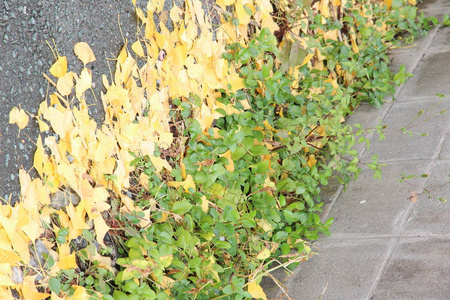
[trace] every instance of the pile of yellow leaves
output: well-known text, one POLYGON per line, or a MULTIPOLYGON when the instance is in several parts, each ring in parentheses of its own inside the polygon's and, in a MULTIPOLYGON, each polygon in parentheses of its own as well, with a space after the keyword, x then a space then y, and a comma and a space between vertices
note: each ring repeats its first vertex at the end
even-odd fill
MULTIPOLYGON (((98 125, 89 114, 85 93, 92 88, 92 78, 89 63, 96 59, 90 47, 85 43, 75 44, 74 52, 85 66, 79 75, 67 70, 67 58, 60 55, 49 70, 54 79, 47 77, 57 90, 40 104, 36 118, 41 132, 52 131, 54 135, 37 137, 34 167, 40 177, 33 179, 24 171, 20 170, 21 200, 16 206, 0 205, 0 294, 3 299, 13 299, 13 290, 23 299, 62 299, 69 296, 62 292, 57 295, 47 288, 49 280, 63 270, 78 268, 75 253, 70 251, 68 243, 60 245, 55 242, 55 237, 61 228, 69 228, 68 241, 76 239, 86 230, 94 230, 98 245, 105 246, 104 237, 111 228, 106 214, 111 208, 108 199, 114 197, 121 200, 120 212, 143 211, 123 192, 130 188, 130 174, 135 170, 130 164, 134 158, 130 153, 148 155, 158 174, 167 174, 172 168, 168 161, 154 154, 155 149, 166 150, 182 146, 173 135, 169 114, 172 109, 171 100, 177 98, 186 103, 191 95, 198 95, 202 101, 200 105, 194 105, 194 114, 205 134, 215 120, 222 116, 216 110, 221 109, 230 114, 240 112, 231 104, 227 106, 217 101, 219 89, 236 91, 244 88, 243 80, 238 74, 239 67, 228 63, 222 56, 229 44, 237 42, 245 46, 249 39, 249 28, 266 27, 273 33, 280 29, 273 16, 273 7, 270 0, 217 0, 214 10, 205 13, 199 0, 186 0, 184 10, 175 5, 170 11, 163 11, 164 1, 149 1, 145 11, 135 5, 136 13, 142 25, 138 32, 138 39, 130 45, 125 44, 116 61, 114 78, 109 79, 103 74, 103 83, 107 91, 100 96, 106 118, 98 125), (75 203, 69 200, 64 207, 54 205, 51 200, 62 191, 76 194, 80 200, 75 203), (223 16, 224 12, 230 12, 239 21, 237 26, 223 16), (213 25, 212 14, 221 14, 221 24, 213 25), (170 18, 174 24, 172 32, 168 30, 164 22, 170 18), (44 266, 43 262, 50 256, 55 263, 51 266, 44 266), (158 24, 153 23, 155 13, 163 21, 158 24), (46 250, 44 255, 38 249, 43 245, 46 250)), ((301 13, 299 20, 302 24, 285 35, 279 46, 281 51, 287 51, 288 57, 295 58, 300 48, 307 52, 301 60, 294 64, 276 60, 277 67, 283 67, 299 79, 301 75, 295 69, 306 64, 315 69, 326 69, 321 53, 316 49, 306 49, 307 38, 300 37, 302 32, 309 34, 306 11, 301 13)), ((338 18, 345 0, 315 0, 312 8, 327 17, 338 18)), ((10 123, 17 123, 21 130, 28 124, 28 116, 21 108, 14 108, 10 114, 10 123)), ((181 155, 179 162, 184 181, 169 183, 173 186, 195 187, 192 177, 185 174, 181 155)), ((337 64, 329 79, 334 86, 339 75, 350 83, 353 74, 346 74, 337 64)), ((97 252, 90 259, 100 261, 100 267, 112 269, 112 259, 97 252)), ((75 293, 70 299, 89 299, 85 288, 74 284, 75 293)), ((325 39, 344 39, 337 30, 323 33, 325 39)), ((349 33, 348 42, 358 53, 357 33, 349 33)), ((154 212, 151 207, 143 212, 145 216, 139 226, 149 226, 149 216, 154 212)), ((288 13, 293 11, 289 1, 282 0, 279 6, 288 13)), ((254 293, 261 293, 259 285, 252 283, 254 293)), ((251 109, 247 100, 241 100, 244 109, 251 109)), ((147 179, 143 173, 141 181, 144 186, 147 179)), ((316 88, 312 93, 320 93, 320 88, 316 88)), ((310 163, 315 164, 314 156, 310 163)))

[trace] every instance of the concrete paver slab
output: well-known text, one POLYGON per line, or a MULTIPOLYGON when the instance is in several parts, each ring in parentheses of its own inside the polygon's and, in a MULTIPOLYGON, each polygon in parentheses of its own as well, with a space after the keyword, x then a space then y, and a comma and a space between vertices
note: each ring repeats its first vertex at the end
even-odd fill
POLYGON ((397 102, 393 104, 389 112, 383 121, 383 124, 388 126, 386 129, 386 137, 383 141, 378 141, 378 133, 372 143, 372 145, 363 158, 363 161, 370 161, 370 157, 377 153, 380 161, 432 158, 436 154, 437 149, 446 130, 449 120, 447 114, 440 114, 441 111, 450 109, 450 101, 444 101, 439 104, 439 100, 421 100, 419 101, 397 102), (400 131, 416 118, 422 109, 424 113, 418 117, 413 123, 414 127, 410 127, 410 131, 422 134, 427 134, 427 136, 423 136, 416 134, 411 136, 400 131))
POLYGON ((448 134, 445 136, 445 140, 444 142, 441 150, 439 154, 439 159, 450 159, 450 137, 448 134))
MULTIPOLYGON (((423 193, 419 198, 419 200, 416 204, 406 225, 404 232, 405 235, 450 234, 450 207, 449 203, 444 203, 435 198, 429 198, 427 194, 423 193)), ((432 196, 437 197, 450 197, 450 179, 448 175, 450 174, 450 161, 439 161, 433 168, 430 176, 426 181, 426 189, 430 191, 432 196)), ((415 187, 411 187, 413 190, 415 187)))
POLYGON ((444 62, 450 62, 450 49, 443 49, 442 52, 435 52, 427 53, 414 72, 413 71, 414 77, 410 78, 405 85, 401 94, 398 98, 400 100, 407 100, 422 99, 427 97, 430 98, 435 97, 437 93, 445 94, 450 94, 450 73, 444 62))
POLYGON ((409 52, 401 53, 393 53, 389 55, 390 59, 390 70, 395 73, 399 71, 400 67, 403 65, 405 65, 406 72, 412 72, 418 62, 419 62, 423 55, 421 52, 413 51, 409 52))
MULTIPOLYGON (((426 171, 429 161, 424 161, 419 163, 415 162, 400 163, 390 164, 383 168, 381 180, 373 179, 373 171, 367 168, 363 169, 359 177, 356 181, 349 184, 348 190, 341 194, 333 207, 329 216, 334 218, 334 222, 331 228, 332 238, 342 238, 352 236, 359 236, 388 235, 393 234, 401 222, 410 205, 410 201, 408 201, 410 187, 407 184, 398 182, 401 173, 406 173, 410 172, 420 174, 426 171)), ((410 181, 414 184, 418 185, 422 182, 423 178, 417 178, 410 181)))
POLYGON ((450 27, 443 27, 438 29, 438 31, 433 39, 431 44, 430 47, 431 50, 438 51, 450 47, 450 27))
POLYGON ((371 300, 402 300, 407 299, 409 300, 438 299, 442 300, 449 299, 450 291, 450 286, 447 279, 450 278, 450 261, 448 258, 450 251, 450 239, 446 238, 408 238, 401 239, 383 275, 371 300))
POLYGON ((430 9, 443 8, 447 8, 448 10, 448 1, 446 0, 426 0, 428 1, 423 1, 420 3, 418 5, 419 10, 422 11, 430 9))
POLYGON ((365 299, 369 292, 373 281, 376 277, 380 266, 384 259, 389 247, 391 239, 370 239, 366 240, 337 241, 329 242, 318 242, 316 243, 321 250, 320 254, 312 258, 306 263, 301 264, 299 268, 295 271, 295 275, 289 283, 289 288, 288 293, 293 299, 300 300, 307 300, 318 299, 322 295, 322 300, 350 299, 354 300, 365 299))

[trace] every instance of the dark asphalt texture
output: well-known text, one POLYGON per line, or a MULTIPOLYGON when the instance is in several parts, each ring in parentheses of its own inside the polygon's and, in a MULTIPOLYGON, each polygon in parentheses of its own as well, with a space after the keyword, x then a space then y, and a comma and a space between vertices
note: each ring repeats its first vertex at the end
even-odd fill
MULTIPOLYGON (((137 27, 132 0, 66 0, 62 1, 50 0, 0 0, 0 112, 0 196, 4 199, 11 198, 13 202, 17 201, 20 189, 17 170, 22 167, 27 171, 32 169, 35 146, 34 145, 39 133, 36 120, 31 118, 28 126, 18 135, 18 128, 16 124, 9 124, 9 113, 12 108, 19 105, 32 114, 36 114, 39 105, 45 98, 49 84, 42 75, 45 71, 49 75, 48 69, 55 60, 46 40, 52 45, 54 40, 60 55, 68 57, 68 70, 79 72, 83 66, 73 53, 73 46, 78 42, 84 41, 90 45, 96 55, 97 61, 89 65, 92 71, 97 100, 102 89, 101 74, 107 74, 109 79, 108 59, 115 58, 127 37, 130 43, 136 38, 137 27)), ((99 121, 102 117, 102 105, 91 100, 91 115, 99 121)), ((113 71, 114 63, 109 60, 113 71)))

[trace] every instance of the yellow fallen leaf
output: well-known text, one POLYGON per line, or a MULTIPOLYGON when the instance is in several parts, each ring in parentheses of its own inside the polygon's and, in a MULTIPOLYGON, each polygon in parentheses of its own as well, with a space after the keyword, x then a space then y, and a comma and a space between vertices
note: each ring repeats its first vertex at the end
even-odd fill
POLYGON ((0 295, 2 295, 3 299, 6 300, 13 300, 17 299, 17 298, 13 296, 10 288, 6 287, 1 287, 0 285, 0 295))
POLYGON ((168 149, 172 143, 173 141, 173 134, 170 132, 161 132, 159 136, 158 145, 163 149, 168 149))
POLYGON ((176 23, 177 22, 180 20, 180 16, 184 13, 183 12, 178 6, 179 5, 174 5, 172 9, 170 11, 170 19, 174 22, 176 23))
POLYGON ((126 42, 121 51, 118 57, 117 58, 118 63, 122 64, 128 56, 127 46, 127 42, 126 42))
POLYGON ((62 96, 66 96, 71 94, 73 86, 74 86, 73 79, 73 72, 67 72, 66 74, 58 79, 56 87, 58 91, 62 96))
POLYGON ((88 44, 84 42, 80 42, 74 45, 74 52, 75 54, 83 63, 85 65, 96 60, 95 56, 92 50, 88 44))
POLYGON ((8 251, 1 249, 0 250, 0 264, 8 264, 12 266, 16 265, 21 259, 17 254, 12 251, 8 251))
POLYGON ((33 243, 37 240, 44 231, 43 226, 42 228, 40 223, 41 223, 39 219, 35 219, 37 220, 29 220, 31 221, 27 224, 21 227, 23 232, 28 236, 33 243))
MULTIPOLYGON (((4 274, 0 274, 0 286, 14 286, 16 285, 8 275, 4 274)), ((5 265, 7 265, 6 263, 5 265)))
POLYGON ((75 257, 75 253, 70 254, 70 250, 68 244, 66 243, 64 244, 59 246, 59 256, 58 267, 63 270, 74 269, 78 268, 75 257))
POLYGON ((311 168, 313 166, 317 163, 317 161, 314 154, 311 154, 308 159, 307 165, 311 168))
POLYGON ((48 124, 43 121, 42 120, 38 118, 38 124, 40 132, 43 132, 49 130, 49 128, 48 124))
POLYGON ((72 120, 73 122, 72 112, 70 111, 66 111, 62 112, 57 109, 53 107, 48 107, 48 120, 49 120, 53 130, 61 137, 59 138, 64 138, 69 131, 74 126, 72 120))
POLYGON ((237 0, 235 5, 236 15, 239 21, 239 25, 247 25, 250 21, 251 18, 249 14, 248 15, 244 8, 245 5, 242 0, 237 0))
MULTIPOLYGON (((27 285, 24 284, 21 290, 23 295, 23 299, 35 300, 39 300, 48 298, 50 295, 50 294, 38 292, 35 286, 34 282, 31 282, 27 285)), ((34 277, 37 275, 33 276, 34 277)))
POLYGON ((392 4, 392 1, 394 0, 383 0, 383 2, 387 7, 387 9, 390 9, 392 4))
POLYGON ((234 170, 234 162, 231 157, 231 151, 229 150, 224 153, 218 156, 227 158, 228 162, 228 163, 225 167, 229 172, 233 172, 234 170))
POLYGON ((226 6, 227 6, 235 4, 236 0, 217 0, 216 3, 218 5, 224 10, 226 10, 226 6))
POLYGON ((311 60, 314 55, 315 54, 310 54, 306 55, 306 56, 303 61, 300 65, 299 67, 300 67, 306 64, 311 60))
POLYGON ((92 77, 91 72, 89 69, 85 68, 81 71, 80 76, 81 77, 75 76, 76 82, 75 89, 77 98, 80 99, 85 91, 91 88, 92 84, 92 77))
POLYGON ((189 188, 193 188, 195 191, 195 183, 193 178, 192 175, 188 174, 185 181, 179 182, 173 181, 169 181, 167 184, 172 187, 179 188, 177 187, 183 186, 185 192, 189 192, 189 188))
POLYGON ((326 18, 328 18, 330 17, 329 4, 329 0, 321 0, 319 4, 319 10, 322 15, 326 18))
POLYGON ((231 85, 231 91, 236 92, 236 91, 244 88, 245 87, 243 78, 240 78, 239 75, 228 75, 226 84, 227 83, 231 85))
POLYGON ((96 236, 98 243, 103 246, 106 247, 106 246, 104 243, 104 238, 106 234, 110 229, 110 228, 106 223, 101 215, 92 220, 94 221, 96 236))
POLYGON ((251 295, 253 298, 267 300, 267 297, 263 290, 261 286, 254 281, 250 281, 247 287, 248 291, 251 295))
POLYGON ((145 55, 144 50, 140 41, 138 39, 131 47, 134 52, 140 57, 143 57, 145 55))
POLYGON ((28 125, 29 119, 29 118, 25 111, 19 108, 15 107, 10 111, 9 118, 9 123, 12 124, 17 124, 20 130, 24 128, 28 125))
POLYGON ((72 288, 75 288, 75 291, 72 296, 67 299, 70 300, 86 300, 90 299, 90 297, 87 293, 85 288, 81 286, 75 285, 73 285, 72 288))
POLYGON ((65 75, 67 71, 67 57, 65 56, 58 56, 58 57, 57 61, 53 64, 49 70, 52 75, 58 78, 59 78, 65 75))

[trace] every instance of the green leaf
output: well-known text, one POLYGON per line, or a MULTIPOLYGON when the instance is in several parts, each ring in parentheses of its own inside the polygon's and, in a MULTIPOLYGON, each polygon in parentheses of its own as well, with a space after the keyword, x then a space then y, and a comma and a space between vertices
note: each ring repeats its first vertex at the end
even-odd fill
POLYGON ((224 287, 223 292, 224 294, 229 295, 233 293, 234 291, 231 285, 228 285, 224 287))
POLYGON ((292 44, 290 51, 289 58, 289 67, 294 68, 302 64, 307 54, 306 50, 302 48, 300 41, 296 41, 296 42, 292 44))
POLYGON ((215 244, 216 247, 219 248, 223 249, 227 249, 231 248, 231 244, 225 241, 216 241, 215 244))
POLYGON ((200 257, 194 257, 194 258, 188 261, 188 267, 192 269, 193 268, 197 267, 201 264, 202 260, 200 257))
POLYGON ((361 36, 364 38, 369 39, 372 34, 372 32, 370 28, 368 27, 364 27, 360 29, 361 36))
POLYGON ((179 201, 174 203, 172 210, 173 212, 177 214, 182 215, 189 211, 192 207, 193 205, 186 200, 182 200, 184 201, 179 201))
POLYGON ((51 278, 48 283, 49 285, 50 290, 56 294, 59 295, 61 291, 61 283, 59 279, 57 278, 51 278))
POLYGON ((262 145, 256 145, 252 146, 250 150, 249 150, 253 156, 256 156, 268 154, 269 152, 266 146, 262 145))
POLYGON ((270 161, 264 160, 266 161, 262 161, 257 164, 256 169, 256 173, 261 174, 267 172, 269 165, 270 161))
POLYGON ((174 244, 184 249, 190 249, 194 247, 199 241, 199 239, 183 228, 180 227, 176 232, 177 241, 174 244))
POLYGON ((244 155, 246 154, 246 150, 244 148, 240 147, 239 147, 238 148, 237 147, 233 153, 232 153, 231 157, 233 161, 235 161, 239 159, 244 155))

